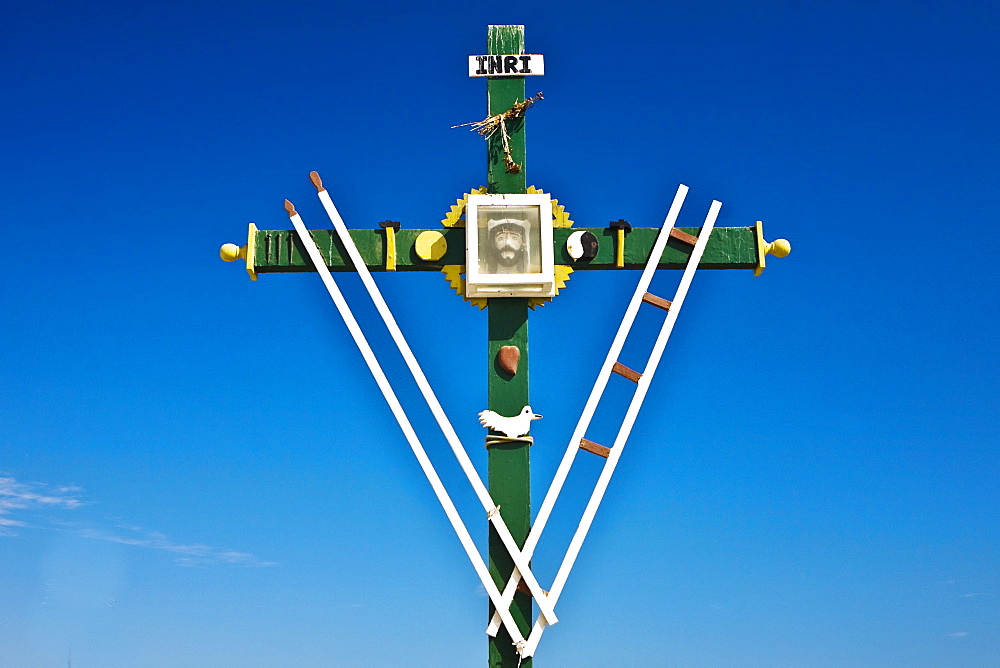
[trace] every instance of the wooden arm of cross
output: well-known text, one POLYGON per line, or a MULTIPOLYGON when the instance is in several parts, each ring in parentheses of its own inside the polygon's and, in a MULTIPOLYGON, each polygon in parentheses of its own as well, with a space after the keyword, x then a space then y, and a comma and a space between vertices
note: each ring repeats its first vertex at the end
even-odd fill
MULTIPOLYGON (((314 270, 293 230, 259 230, 251 223, 247 244, 241 248, 227 243, 219 254, 228 262, 243 258, 252 277, 265 273, 310 272, 314 270)), ((715 228, 699 267, 703 269, 752 269, 758 276, 764 267, 766 254, 784 257, 790 248, 787 241, 781 239, 771 243, 764 241, 761 222, 753 226, 743 227, 715 228)), ((574 228, 558 228, 553 231, 556 263, 569 266, 576 271, 616 269, 617 232, 611 228, 574 228), (594 234, 600 242, 596 256, 586 260, 573 260, 565 247, 570 233, 584 231, 594 234)), ((390 262, 390 271, 440 271, 443 265, 465 265, 465 230, 461 228, 440 228, 433 231, 441 234, 447 247, 442 256, 435 260, 420 259, 416 249, 418 235, 429 230, 402 228, 394 232, 394 262, 390 262)), ((354 229, 350 233, 369 271, 387 271, 387 231, 383 229, 354 229)), ((624 250, 624 269, 641 270, 645 266, 660 228, 633 228, 628 235, 624 250)), ((316 230, 312 233, 330 270, 335 272, 355 270, 334 230, 316 230)), ((658 269, 683 270, 691 253, 692 246, 679 238, 672 238, 662 254, 658 269)), ((676 228, 682 233, 697 234, 698 228, 676 228)))

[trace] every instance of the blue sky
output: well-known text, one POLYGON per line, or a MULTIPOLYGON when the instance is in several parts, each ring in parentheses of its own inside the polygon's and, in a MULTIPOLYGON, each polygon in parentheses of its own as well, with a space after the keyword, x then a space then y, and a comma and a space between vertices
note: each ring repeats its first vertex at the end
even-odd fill
MULTIPOLYGON (((722 200, 721 227, 764 221, 765 237, 790 239, 795 250, 756 278, 740 271, 699 273, 628 448, 536 657, 536 666, 977 666, 1000 658, 1000 540, 995 250, 998 244, 997 6, 989 2, 825 3, 787 0, 690 6, 553 2, 506 8, 450 3, 38 3, 4 9, 1 209, 4 222, 0 428, 0 665, 102 667, 483 665, 487 598, 316 275, 268 275, 255 282, 217 258, 219 244, 245 240, 246 224, 288 230, 282 199, 294 200, 310 227, 329 227, 306 176, 318 169, 350 228, 372 228, 387 217, 413 228, 436 227, 453 201, 485 180, 484 142, 455 126, 484 116, 485 82, 465 76, 466 56, 483 52, 487 24, 525 24, 527 51, 546 56, 546 76, 527 83, 546 97, 528 113, 528 180, 560 200, 580 227, 625 217, 636 226, 659 226, 678 182, 692 187, 680 224, 698 225, 712 199, 722 200)), ((546 417, 533 426, 533 496, 540 503, 638 274, 577 271, 561 296, 531 316, 532 406, 546 417)), ((477 412, 485 408, 486 316, 461 301, 436 273, 376 277, 460 435, 485 477, 477 412)), ((533 562, 544 587, 551 581, 597 468, 582 457, 533 562)), ((443 443, 426 441, 475 538, 485 545, 486 522, 443 443)), ((406 374, 353 277, 341 281, 394 377, 406 374)), ((429 424, 409 383, 399 383, 419 424, 429 424)), ((651 339, 653 321, 640 320, 635 344, 651 339)), ((654 292, 671 293, 675 275, 658 276, 654 292)))

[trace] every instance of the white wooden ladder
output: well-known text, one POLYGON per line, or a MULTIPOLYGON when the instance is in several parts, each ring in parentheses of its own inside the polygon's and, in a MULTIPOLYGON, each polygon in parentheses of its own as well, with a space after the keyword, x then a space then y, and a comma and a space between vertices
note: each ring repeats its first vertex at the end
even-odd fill
MULTIPOLYGON (((522 557, 531 558, 578 452, 582 449, 603 457, 606 461, 547 597, 547 602, 555 605, 563 589, 623 451, 699 264, 721 208, 721 202, 713 201, 697 239, 673 228, 688 190, 688 186, 680 185, 636 288, 589 397, 522 550, 522 557), (585 435, 613 372, 636 383, 636 388, 614 442, 610 448, 586 439, 585 435), (666 311, 666 316, 643 371, 639 374, 618 361, 641 304, 648 304, 666 311), (669 301, 648 293, 648 289, 667 243, 672 236, 691 244, 693 248, 673 299, 669 301)), ((522 657, 532 656, 547 624, 541 615, 536 622, 526 644, 520 649, 522 657)), ((515 570, 503 591, 503 602, 509 605, 517 588, 519 573, 515 570)), ((499 615, 494 614, 486 631, 494 636, 499 628, 499 615)))

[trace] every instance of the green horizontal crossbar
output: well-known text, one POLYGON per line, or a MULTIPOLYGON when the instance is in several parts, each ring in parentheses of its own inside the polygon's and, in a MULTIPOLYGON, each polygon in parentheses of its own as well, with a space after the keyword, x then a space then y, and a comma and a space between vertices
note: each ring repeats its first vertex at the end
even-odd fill
MULTIPOLYGON (((616 232, 606 228, 558 228, 553 230, 556 264, 569 265, 575 270, 615 269, 616 232), (575 261, 567 254, 566 239, 575 231, 589 231, 599 239, 598 253, 594 259, 575 261)), ((700 265, 700 269, 757 269, 756 235, 753 227, 714 228, 700 265)), ((257 230, 255 240, 254 266, 257 273, 310 272, 312 268, 293 230, 257 230)), ((415 241, 422 229, 401 229, 395 233, 397 271, 439 271, 443 265, 465 265, 465 228, 439 228, 447 243, 447 252, 437 261, 425 261, 419 258, 414 249, 415 241)), ((370 271, 385 271, 385 230, 351 230, 350 234, 370 271)), ((624 269, 643 269, 660 228, 635 228, 625 237, 624 269)), ((354 271, 334 230, 313 230, 312 234, 331 271, 354 271)), ((658 265, 658 269, 684 269, 692 246, 671 237, 658 265)), ((699 228, 676 228, 696 236, 699 228)))

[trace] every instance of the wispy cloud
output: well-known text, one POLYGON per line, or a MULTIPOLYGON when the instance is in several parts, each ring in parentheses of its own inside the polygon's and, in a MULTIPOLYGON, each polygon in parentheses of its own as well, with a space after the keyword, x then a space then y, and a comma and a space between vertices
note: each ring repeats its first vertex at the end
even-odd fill
POLYGON ((948 637, 957 638, 964 637, 969 635, 969 632, 965 631, 959 631, 961 632, 956 632, 948 634, 948 637))
POLYGON ((217 563, 255 567, 274 566, 275 562, 261 560, 253 554, 215 547, 200 543, 185 543, 174 541, 162 533, 126 524, 116 523, 105 528, 94 528, 92 520, 85 529, 70 515, 49 513, 42 517, 37 517, 40 510, 76 511, 86 505, 82 497, 84 489, 74 486, 55 487, 39 483, 23 483, 10 476, 0 478, 0 536, 16 536, 19 529, 45 528, 72 533, 83 538, 99 540, 135 547, 159 550, 174 554, 175 563, 186 566, 199 566, 217 563))
POLYGON ((82 537, 137 547, 160 550, 175 554, 175 563, 186 566, 197 566, 215 563, 263 567, 276 565, 275 562, 264 561, 249 553, 217 548, 199 543, 180 543, 172 540, 162 533, 128 525, 117 525, 114 531, 88 528, 80 530, 76 533, 82 537))
POLYGON ((16 535, 15 527, 27 527, 32 525, 25 519, 18 519, 14 516, 23 517, 39 510, 54 509, 76 509, 84 504, 78 494, 84 490, 74 486, 66 486, 53 488, 39 483, 22 483, 11 477, 0 477, 0 535, 16 535))

